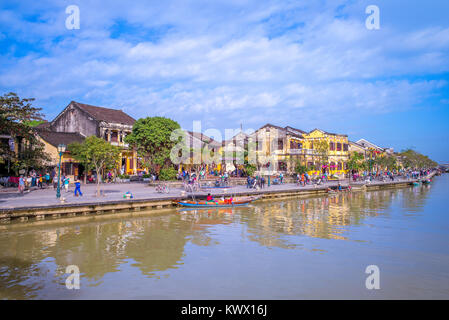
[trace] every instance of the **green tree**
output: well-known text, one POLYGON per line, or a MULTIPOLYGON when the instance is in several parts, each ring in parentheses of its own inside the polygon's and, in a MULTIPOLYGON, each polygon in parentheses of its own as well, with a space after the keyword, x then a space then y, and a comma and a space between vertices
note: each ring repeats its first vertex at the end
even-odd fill
POLYGON ((170 158, 170 152, 177 142, 170 139, 172 132, 177 129, 180 129, 180 125, 176 121, 163 117, 148 117, 146 118, 142 118, 136 121, 133 127, 132 133, 125 138, 125 142, 135 148, 140 156, 148 160, 148 164, 153 167, 154 171, 159 172, 160 168, 168 168, 172 166, 170 158))
POLYGON ((14 168, 16 172, 21 169, 25 169, 26 174, 30 168, 38 169, 44 167, 46 163, 50 158, 48 154, 44 152, 44 146, 37 138, 33 128, 36 125, 43 122, 43 116, 41 113, 42 108, 37 108, 32 106, 33 99, 22 99, 16 94, 12 92, 0 96, 0 133, 10 135, 16 143, 21 142, 21 148, 16 155, 15 150, 11 150, 8 144, 0 144, 0 157, 5 161, 12 165, 8 167, 8 172, 10 167, 14 168))
POLYGON ((100 185, 102 178, 106 171, 116 169, 119 163, 121 150, 117 147, 110 144, 104 140, 95 136, 90 136, 83 141, 83 143, 76 143, 69 145, 69 150, 75 159, 79 161, 88 168, 93 168, 96 170, 97 178, 97 196, 100 196, 100 185))
POLYGON ((299 174, 305 174, 307 171, 307 167, 304 165, 299 161, 297 161, 295 167, 295 172, 299 174))
POLYGON ((24 138, 31 142, 35 138, 32 130, 30 124, 34 124, 34 121, 43 121, 43 116, 40 112, 41 108, 32 107, 31 103, 35 100, 33 99, 20 99, 17 94, 11 92, 0 97, 0 130, 5 133, 9 134, 12 136, 19 136, 24 138))
POLYGON ((320 168, 323 165, 327 165, 329 160, 329 145, 328 141, 324 140, 319 140, 321 141, 314 142, 313 146, 315 151, 315 154, 318 158, 318 162, 320 168))
POLYGON ((177 171, 172 167, 168 168, 162 168, 160 171, 159 176, 159 180, 164 181, 166 181, 175 180, 176 178, 177 171))
POLYGON ((364 155, 361 153, 357 152, 353 152, 352 154, 351 152, 350 158, 347 163, 347 166, 349 170, 354 170, 358 172, 359 171, 364 169, 364 155))
POLYGON ((87 181, 87 173, 91 170, 93 169, 93 165, 91 161, 91 157, 89 153, 88 154, 88 149, 84 144, 76 142, 69 145, 67 148, 75 159, 81 164, 83 165, 84 169, 84 183, 88 182, 87 181))
POLYGON ((0 133, 10 135, 16 142, 21 141, 23 147, 18 154, 11 150, 8 144, 0 144, 0 157, 12 164, 12 167, 16 169, 25 169, 27 172, 30 167, 37 168, 41 168, 50 157, 44 151, 44 146, 37 138, 32 128, 36 123, 44 121, 41 112, 41 108, 37 108, 32 106, 33 99, 20 99, 17 94, 11 92, 0 97, 0 133))
POLYGON ((407 149, 402 151, 399 155, 401 158, 402 164, 403 164, 405 168, 429 168, 436 167, 438 164, 427 156, 424 155, 412 149, 407 149))

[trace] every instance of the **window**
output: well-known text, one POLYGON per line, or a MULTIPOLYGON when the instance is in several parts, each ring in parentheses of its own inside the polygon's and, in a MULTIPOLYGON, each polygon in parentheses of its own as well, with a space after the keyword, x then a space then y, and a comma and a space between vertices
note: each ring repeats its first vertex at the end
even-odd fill
POLYGON ((73 163, 71 162, 63 162, 62 166, 62 170, 63 174, 68 175, 73 175, 73 163))
POLYGON ((348 151, 348 144, 343 144, 343 149, 344 151, 348 151))
POLYGON ((278 164, 279 171, 286 171, 287 169, 287 164, 285 162, 279 161, 278 164))
POLYGON ((330 143, 329 147, 331 151, 334 151, 335 149, 335 143, 334 142, 330 142, 330 143))
POLYGON ((111 131, 111 142, 118 142, 118 133, 117 131, 113 131, 112 133, 111 131))
POLYGON ((302 144, 299 142, 291 141, 290 144, 290 149, 302 149, 302 144))
POLYGON ((342 170, 342 163, 339 162, 338 165, 337 169, 340 170, 342 170))
POLYGON ((278 150, 283 150, 283 140, 282 139, 278 139, 278 150))
POLYGON ((337 151, 341 151, 342 147, 341 143, 337 143, 337 151))

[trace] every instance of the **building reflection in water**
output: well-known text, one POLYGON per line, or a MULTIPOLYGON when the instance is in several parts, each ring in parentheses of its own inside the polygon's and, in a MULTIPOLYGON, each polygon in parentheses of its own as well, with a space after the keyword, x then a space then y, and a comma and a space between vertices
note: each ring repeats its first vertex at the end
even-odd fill
POLYGON ((424 204, 429 187, 382 191, 345 193, 321 197, 294 199, 282 201, 261 201, 248 207, 216 209, 180 210, 157 216, 142 214, 138 216, 122 215, 99 220, 92 219, 85 222, 57 223, 14 224, 2 226, 0 237, 0 292, 6 290, 8 298, 21 298, 32 297, 42 289, 42 278, 49 277, 54 284, 64 285, 66 276, 65 269, 68 265, 78 265, 83 277, 93 286, 98 285, 106 274, 120 271, 123 265, 127 264, 139 269, 141 273, 148 277, 159 277, 161 272, 182 267, 186 244, 190 243, 199 246, 213 246, 220 243, 210 231, 216 226, 236 225, 241 229, 242 237, 267 247, 294 248, 298 246, 289 241, 289 236, 303 236, 327 239, 348 240, 348 228, 363 223, 367 217, 383 216, 388 218, 388 207, 395 201, 399 201, 401 206, 408 211, 418 210, 424 204))

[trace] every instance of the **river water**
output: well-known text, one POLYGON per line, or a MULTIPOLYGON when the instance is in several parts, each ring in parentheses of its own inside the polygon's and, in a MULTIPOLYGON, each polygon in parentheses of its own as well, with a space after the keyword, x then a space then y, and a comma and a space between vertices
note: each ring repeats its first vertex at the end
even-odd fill
POLYGON ((307 198, 298 198, 282 201, 259 201, 248 207, 204 210, 166 210, 156 214, 143 212, 0 225, 0 298, 5 299, 331 299, 449 299, 449 213, 448 206, 449 174, 434 178, 431 186, 425 186, 307 198), (75 264, 80 270, 80 289, 66 289, 66 268, 75 264), (371 265, 378 266, 379 289, 368 290, 366 286, 366 268, 371 265))

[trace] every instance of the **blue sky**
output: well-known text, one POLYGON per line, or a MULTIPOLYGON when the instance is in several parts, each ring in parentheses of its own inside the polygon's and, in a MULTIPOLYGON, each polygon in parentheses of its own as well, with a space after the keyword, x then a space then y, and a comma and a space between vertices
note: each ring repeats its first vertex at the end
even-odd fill
POLYGON ((174 118, 186 129, 191 129, 193 120, 201 120, 203 129, 216 128, 221 130, 240 127, 256 129, 266 123, 291 126, 306 130, 318 127, 328 131, 348 134, 351 140, 365 138, 379 145, 392 147, 396 150, 413 147, 438 161, 449 162, 449 1, 352 0, 262 1, 243 0, 185 1, 22 1, 0 2, 0 94, 12 91, 23 97, 34 97, 50 121, 72 100, 95 105, 123 109, 135 118, 158 115, 174 118), (367 5, 377 5, 380 10, 380 30, 368 30, 365 26, 367 5), (76 4, 80 10, 80 30, 67 30, 65 8, 76 4))

